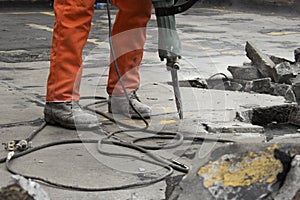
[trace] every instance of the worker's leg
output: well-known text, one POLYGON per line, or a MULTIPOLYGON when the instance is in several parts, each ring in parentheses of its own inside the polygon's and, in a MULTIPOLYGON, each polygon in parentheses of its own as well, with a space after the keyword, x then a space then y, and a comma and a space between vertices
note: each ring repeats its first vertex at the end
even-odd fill
POLYGON ((50 56, 50 73, 48 78, 47 87, 46 103, 44 111, 45 119, 47 123, 60 125, 69 128, 91 128, 98 125, 97 117, 83 111, 80 107, 78 103, 80 96, 79 91, 82 69, 82 50, 87 40, 90 29, 94 6, 94 0, 55 0, 54 4, 55 20, 53 32, 52 48, 50 56))
POLYGON ((50 58, 50 73, 48 78, 46 102, 61 102, 75 100, 80 100, 79 91, 82 68, 82 50, 87 40, 90 29, 94 8, 94 0, 58 0, 54 2, 55 20, 53 32, 52 47, 50 58))
MULTIPOLYGON (((119 10, 116 17, 113 28, 112 32, 113 38, 112 37, 114 50, 116 54, 118 67, 126 88, 127 92, 130 92, 138 89, 140 81, 138 70, 140 64, 142 59, 143 53, 144 44, 146 39, 146 29, 147 23, 150 19, 152 10, 152 4, 151 0, 112 0, 112 2, 119 10)), ((108 81, 107 87, 107 91, 109 95, 117 95, 123 93, 113 62, 111 62, 108 81)))
MULTIPOLYGON (((119 8, 114 24, 112 34, 113 47, 116 57, 116 61, 123 81, 131 103, 140 114, 145 118, 149 118, 151 113, 151 108, 148 106, 140 102, 136 95, 135 91, 139 88, 140 81, 139 72, 139 68, 143 55, 143 50, 146 38, 146 30, 147 22, 150 20, 152 8, 152 4, 151 0, 113 0, 112 3, 119 8)), ((122 88, 112 59, 111 60, 109 75, 107 87, 107 91, 109 95, 109 104, 108 106, 109 112, 127 114, 133 118, 141 118, 128 103, 126 98, 122 95, 124 92, 122 88)))

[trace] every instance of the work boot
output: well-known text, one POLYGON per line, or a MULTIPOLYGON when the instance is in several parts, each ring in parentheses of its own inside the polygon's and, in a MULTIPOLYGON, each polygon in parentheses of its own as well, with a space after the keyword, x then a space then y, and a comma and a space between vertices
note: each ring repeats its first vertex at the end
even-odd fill
POLYGON ((48 124, 57 125, 67 128, 72 129, 90 129, 94 128, 99 127, 99 123, 97 117, 84 111, 83 111, 78 102, 79 101, 72 101, 68 102, 47 102, 44 109, 44 116, 45 120, 48 124))
MULTIPOLYGON (((134 110, 130 105, 128 101, 124 95, 117 95, 113 96, 109 96, 108 105, 108 109, 110 113, 117 114, 123 114, 130 117, 131 118, 135 119, 139 119, 141 118, 134 110)), ((134 107, 141 115, 144 118, 150 118, 150 115, 152 111, 150 107, 142 103, 138 97, 137 96, 135 91, 132 92, 128 94, 130 102, 134 107)))

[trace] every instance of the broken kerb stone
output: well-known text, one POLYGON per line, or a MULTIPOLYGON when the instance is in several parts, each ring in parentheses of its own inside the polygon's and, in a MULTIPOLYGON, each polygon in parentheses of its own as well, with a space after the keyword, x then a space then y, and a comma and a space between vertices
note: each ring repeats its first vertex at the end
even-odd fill
POLYGON ((263 53, 251 42, 247 41, 246 46, 245 48, 247 57, 249 58, 258 70, 262 75, 264 77, 271 77, 276 83, 278 79, 275 68, 275 64, 267 55, 263 53))
POLYGON ((227 70, 232 74, 233 79, 248 80, 252 80, 261 78, 261 76, 259 72, 256 67, 250 64, 245 64, 241 66, 228 66, 227 70))
POLYGON ((249 92, 264 93, 269 94, 271 91, 271 78, 260 78, 262 79, 257 79, 252 81, 248 81, 245 86, 244 91, 247 92, 249 92))
POLYGON ((264 132, 264 128, 260 126, 247 123, 239 122, 225 122, 223 123, 211 123, 207 124, 207 126, 208 132, 215 133, 255 133, 259 134, 264 132))

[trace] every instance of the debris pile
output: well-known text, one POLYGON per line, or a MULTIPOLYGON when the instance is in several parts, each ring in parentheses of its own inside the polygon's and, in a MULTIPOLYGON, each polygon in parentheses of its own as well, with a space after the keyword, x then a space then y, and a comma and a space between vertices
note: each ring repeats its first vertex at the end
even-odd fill
POLYGON ((300 103, 300 47, 294 51, 295 61, 291 61, 287 60, 287 59, 265 54, 258 49, 253 43, 248 41, 245 48, 247 57, 251 60, 251 63, 245 63, 241 66, 229 66, 228 69, 232 75, 233 79, 232 81, 241 84, 240 91, 250 92, 261 93, 269 94, 279 96, 284 96, 288 102, 296 102, 300 103))
POLYGON ((278 96, 283 96, 287 102, 296 105, 293 107, 289 107, 289 109, 284 109, 287 117, 283 120, 276 121, 280 123, 290 122, 291 124, 300 125, 300 109, 297 105, 300 105, 300 47, 294 50, 295 61, 291 61, 287 59, 265 54, 252 42, 247 41, 245 48, 247 57, 252 61, 249 63, 244 63, 240 66, 228 66, 228 70, 232 75, 232 79, 224 83, 225 89, 247 92, 267 94, 278 96), (225 87, 228 85, 237 85, 238 83, 239 87, 225 87))

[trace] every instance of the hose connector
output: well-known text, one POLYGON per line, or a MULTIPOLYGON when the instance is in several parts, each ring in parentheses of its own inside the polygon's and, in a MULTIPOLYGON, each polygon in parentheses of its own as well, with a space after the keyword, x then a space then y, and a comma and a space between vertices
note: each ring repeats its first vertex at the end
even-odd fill
POLYGON ((7 155, 7 161, 10 161, 14 155, 16 153, 14 151, 10 151, 7 155))

